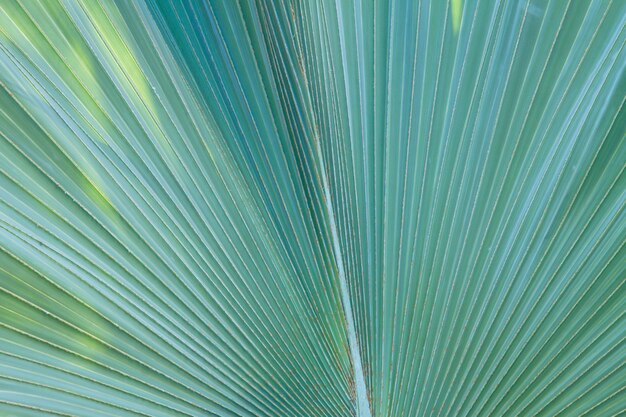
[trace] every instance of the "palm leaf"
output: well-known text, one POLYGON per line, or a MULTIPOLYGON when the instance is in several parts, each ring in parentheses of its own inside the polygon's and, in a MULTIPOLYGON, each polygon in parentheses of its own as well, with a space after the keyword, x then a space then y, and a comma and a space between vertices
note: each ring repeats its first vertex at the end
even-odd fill
POLYGON ((211 1, 3 0, 0 9, 0 415, 143 416, 205 415, 332 416, 616 415, 625 411, 626 195, 626 110, 626 4, 622 1, 453 0, 449 1, 211 1))

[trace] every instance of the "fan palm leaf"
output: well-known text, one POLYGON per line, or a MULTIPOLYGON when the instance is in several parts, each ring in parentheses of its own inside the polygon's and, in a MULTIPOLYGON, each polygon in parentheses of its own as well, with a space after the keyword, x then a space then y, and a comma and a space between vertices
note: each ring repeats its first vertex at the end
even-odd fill
POLYGON ((0 17, 0 415, 142 416, 349 416, 617 415, 626 411, 626 287, 626 176, 626 50, 626 3, 622 1, 526 0, 375 1, 367 0, 160 0, 1 0, 0 17))

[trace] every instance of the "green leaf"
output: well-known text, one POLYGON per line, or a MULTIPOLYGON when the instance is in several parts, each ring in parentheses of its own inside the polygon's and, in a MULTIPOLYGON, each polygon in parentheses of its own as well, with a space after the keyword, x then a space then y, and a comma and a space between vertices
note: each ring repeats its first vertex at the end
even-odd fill
POLYGON ((626 409, 626 309, 626 174, 626 3, 618 0, 451 0, 447 1, 371 0, 112 0, 2 0, 0 12, 0 415, 139 416, 453 416, 618 415, 626 409))

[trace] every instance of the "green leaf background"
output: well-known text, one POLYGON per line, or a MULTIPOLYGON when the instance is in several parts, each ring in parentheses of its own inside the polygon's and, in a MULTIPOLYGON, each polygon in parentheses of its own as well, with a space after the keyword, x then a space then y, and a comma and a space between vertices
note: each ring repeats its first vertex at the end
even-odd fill
POLYGON ((626 211, 626 110, 626 2, 619 0, 0 0, 0 416, 536 416, 615 416, 626 411, 626 211))

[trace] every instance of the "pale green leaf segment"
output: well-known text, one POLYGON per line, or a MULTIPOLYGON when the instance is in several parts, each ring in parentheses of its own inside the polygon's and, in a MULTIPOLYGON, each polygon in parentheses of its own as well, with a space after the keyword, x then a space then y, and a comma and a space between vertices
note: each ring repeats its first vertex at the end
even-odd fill
POLYGON ((619 0, 452 0, 448 1, 370 0, 0 0, 0 416, 536 416, 614 416, 626 411, 626 176, 626 2, 619 0))

